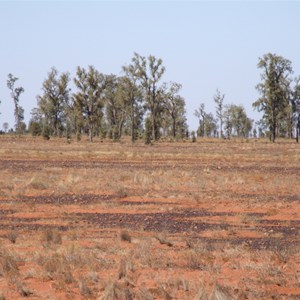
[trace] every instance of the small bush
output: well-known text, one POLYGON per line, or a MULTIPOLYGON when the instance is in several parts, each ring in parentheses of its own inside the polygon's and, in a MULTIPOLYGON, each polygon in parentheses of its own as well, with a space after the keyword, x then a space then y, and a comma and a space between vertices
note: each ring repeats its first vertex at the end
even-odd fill
POLYGON ((48 185, 44 182, 39 179, 33 178, 30 183, 29 186, 30 187, 37 190, 44 190, 48 188, 48 185))
POLYGON ((40 123, 36 122, 30 122, 29 127, 28 129, 32 136, 40 136, 42 132, 42 127, 40 123))
POLYGON ((126 241, 130 243, 131 243, 131 238, 130 234, 126 231, 121 231, 120 236, 121 241, 126 241))
POLYGON ((195 143, 196 141, 196 135, 194 131, 192 131, 191 134, 192 138, 192 142, 195 143))
POLYGON ((121 198, 126 198, 128 195, 126 189, 123 187, 121 187, 117 189, 116 192, 116 197, 121 198))

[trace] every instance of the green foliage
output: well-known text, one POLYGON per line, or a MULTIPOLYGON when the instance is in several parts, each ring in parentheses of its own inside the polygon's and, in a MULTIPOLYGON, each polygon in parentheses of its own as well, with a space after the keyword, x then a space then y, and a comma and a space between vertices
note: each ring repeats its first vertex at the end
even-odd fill
POLYGON ((126 99, 123 95, 122 91, 123 92, 121 84, 121 80, 114 75, 110 75, 106 77, 107 84, 105 94, 106 114, 110 129, 109 130, 109 137, 115 141, 119 140, 121 138, 122 134, 123 127, 126 121, 127 104, 126 99))
POLYGON ((163 105, 161 118, 165 125, 165 131, 170 132, 173 138, 178 137, 183 138, 186 127, 185 106, 185 102, 184 98, 179 95, 179 91, 181 91, 182 85, 174 82, 170 82, 170 88, 165 85, 161 92, 160 97, 162 100, 163 105))
POLYGON ((122 100, 123 104, 123 108, 127 122, 125 121, 124 127, 130 127, 131 140, 133 144, 137 138, 137 129, 141 126, 144 112, 143 106, 141 105, 142 101, 142 92, 141 87, 138 86, 137 81, 138 79, 136 75, 136 65, 130 65, 128 66, 124 66, 123 69, 125 76, 120 78, 118 84, 118 98, 122 100))
POLYGON ((214 96, 214 101, 216 105, 216 115, 219 120, 219 138, 222 138, 223 136, 223 104, 225 96, 225 94, 221 94, 219 90, 217 88, 216 93, 214 96))
POLYGON ((264 115, 263 117, 270 131, 270 138, 272 142, 275 142, 276 135, 280 120, 286 112, 286 109, 289 104, 289 83, 288 76, 291 74, 292 70, 291 62, 281 56, 269 53, 260 58, 259 59, 258 68, 262 70, 261 78, 262 82, 257 85, 256 87, 261 96, 260 98, 253 103, 253 107, 259 111, 263 111, 264 115))
POLYGON ((32 136, 38 136, 42 134, 42 127, 40 123, 36 122, 31 122, 29 123, 29 127, 28 129, 32 136))
POLYGON ((143 91, 143 95, 145 100, 145 107, 149 110, 151 119, 152 127, 152 136, 153 140, 158 140, 159 136, 160 123, 161 105, 162 105, 160 96, 161 90, 159 83, 165 71, 165 67, 162 65, 163 61, 151 55, 146 58, 134 52, 134 54, 131 67, 134 71, 137 79, 143 91))
POLYGON ((292 122, 295 127, 296 139, 297 144, 299 142, 300 130, 300 76, 298 77, 296 77, 294 81, 295 83, 294 87, 291 92, 291 98, 292 116, 292 122))
POLYGON ((23 124, 21 127, 21 122, 23 122, 24 118, 24 109, 20 106, 19 105, 19 99, 21 94, 25 91, 23 87, 19 87, 15 88, 15 84, 18 79, 18 78, 13 76, 12 74, 8 74, 7 86, 8 88, 11 92, 11 96, 14 102, 15 108, 14 114, 15 118, 15 125, 16 133, 20 134, 24 128, 23 124))
POLYGON ((195 110, 194 114, 199 120, 199 124, 198 135, 201 136, 206 136, 206 126, 205 121, 207 113, 206 114, 205 108, 205 104, 203 103, 201 103, 198 110, 195 110))
POLYGON ((105 90, 107 82, 105 76, 97 71, 93 66, 89 66, 88 71, 81 67, 77 67, 76 78, 74 78, 74 82, 77 89, 77 91, 73 96, 73 111, 74 115, 78 118, 77 122, 77 126, 83 126, 87 127, 89 134, 89 138, 92 143, 95 132, 96 126, 100 126, 103 115, 103 109, 105 101, 105 90))
POLYGON ((49 135, 61 136, 64 129, 66 127, 67 115, 69 111, 69 101, 70 97, 69 95, 70 91, 68 87, 69 80, 69 73, 62 73, 59 77, 58 71, 53 67, 49 73, 48 72, 48 77, 44 80, 42 90, 43 94, 37 97, 38 105, 38 111, 44 121, 48 124, 49 128, 49 135))
POLYGON ((249 119, 243 106, 239 105, 231 104, 225 106, 224 117, 224 122, 227 138, 229 138, 232 134, 239 137, 248 137, 252 129, 252 121, 253 120, 249 119))

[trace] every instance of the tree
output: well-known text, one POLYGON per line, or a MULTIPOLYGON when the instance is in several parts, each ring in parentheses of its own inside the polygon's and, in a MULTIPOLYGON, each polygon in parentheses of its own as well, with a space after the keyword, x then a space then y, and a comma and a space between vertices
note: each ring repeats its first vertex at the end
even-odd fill
POLYGON ((141 122, 144 113, 144 109, 141 107, 142 99, 142 93, 141 89, 138 85, 138 65, 134 63, 128 66, 123 66, 123 71, 126 75, 120 79, 119 85, 120 89, 119 88, 119 93, 121 93, 124 100, 127 105, 130 120, 131 124, 131 140, 133 144, 136 139, 136 132, 141 122))
POLYGON ((206 123, 205 121, 207 113, 206 114, 205 108, 205 104, 203 103, 201 103, 198 110, 195 110, 194 114, 199 120, 199 127, 198 132, 202 137, 206 136, 206 126, 205 128, 206 123))
POLYGON ((46 124, 50 127, 50 131, 53 135, 60 136, 65 126, 66 121, 67 109, 69 105, 70 94, 70 90, 68 86, 70 79, 68 73, 63 73, 58 77, 58 71, 53 67, 49 73, 47 78, 43 83, 42 89, 43 93, 41 96, 37 96, 38 102, 38 108, 45 120, 46 124))
POLYGON ((75 115, 79 118, 77 127, 77 130, 81 130, 80 125, 87 126, 88 131, 89 135, 89 139, 92 143, 93 140, 95 125, 100 124, 103 114, 104 101, 106 82, 105 76, 97 71, 93 66, 89 66, 88 72, 83 68, 77 67, 76 77, 74 79, 74 83, 78 90, 73 96, 75 115))
POLYGON ((264 118, 261 119, 255 122, 256 127, 257 125, 258 131, 258 137, 260 138, 264 138, 266 135, 267 126, 264 118))
MULTIPOLYGON (((214 117, 212 113, 207 113, 205 119, 205 125, 203 127, 205 128, 205 132, 207 137, 217 136, 217 121, 214 117)), ((201 132, 199 132, 200 134, 201 136, 201 132)), ((200 128, 201 130, 201 125, 200 128)))
POLYGON ((4 122, 3 125, 3 129, 6 134, 9 128, 9 124, 6 122, 4 122))
POLYGON ((292 71, 291 61, 275 54, 269 53, 260 58, 257 67, 262 70, 261 78, 262 82, 257 85, 256 88, 261 95, 261 97, 253 103, 253 107, 260 111, 264 111, 264 118, 270 131, 270 140, 275 143, 276 134, 280 117, 282 113, 288 105, 288 90, 287 86, 288 78, 292 71))
POLYGON ((8 88, 11 92, 11 96, 14 102, 15 108, 14 114, 15 118, 15 128, 17 133, 20 133, 21 127, 21 122, 23 121, 24 117, 24 109, 20 106, 19 105, 19 100, 21 93, 23 93, 25 91, 23 87, 19 87, 15 88, 15 84, 18 79, 18 78, 13 76, 12 74, 8 74, 7 86, 8 88))
POLYGON ((182 127, 186 126, 185 125, 186 118, 185 117, 185 101, 183 97, 182 97, 178 94, 182 86, 181 84, 173 82, 171 82, 169 88, 165 87, 167 91, 165 91, 161 94, 163 103, 163 109, 166 113, 168 118, 170 118, 171 128, 172 137, 175 138, 178 133, 180 132, 181 138, 184 131, 182 127))
POLYGON ((293 117, 293 121, 295 124, 296 137, 296 141, 297 143, 299 142, 300 130, 300 76, 296 78, 295 79, 295 85, 293 91, 292 89, 291 102, 293 117))
POLYGON ((132 65, 134 70, 136 70, 136 76, 143 89, 146 105, 147 108, 150 112, 152 131, 152 139, 157 140, 159 136, 159 125, 160 117, 162 106, 160 94, 161 93, 160 86, 158 85, 161 78, 165 71, 165 67, 161 64, 163 63, 162 59, 158 59, 151 55, 146 58, 136 53, 135 52, 132 61, 132 65))
POLYGON ((214 96, 214 101, 216 104, 216 114, 219 121, 219 138, 222 138, 223 136, 223 104, 225 96, 225 94, 221 94, 219 90, 217 88, 216 93, 214 96))
POLYGON ((247 115, 245 110, 243 106, 239 105, 231 104, 225 106, 224 116, 225 122, 225 127, 228 139, 233 134, 239 137, 248 137, 252 128, 252 121, 247 115))
POLYGON ((110 131, 110 135, 113 140, 118 140, 121 138, 123 126, 126 121, 126 116, 127 102, 122 93, 123 91, 121 86, 120 79, 114 75, 110 75, 106 77, 107 82, 107 86, 105 94, 106 110, 107 120, 109 123, 110 131))

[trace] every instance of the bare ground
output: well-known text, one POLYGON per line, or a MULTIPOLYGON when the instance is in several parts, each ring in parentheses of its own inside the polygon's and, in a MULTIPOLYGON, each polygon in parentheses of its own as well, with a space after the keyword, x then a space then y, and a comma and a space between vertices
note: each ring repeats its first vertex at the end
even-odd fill
POLYGON ((67 145, 64 140, 52 140, 0 138, 0 293, 6 300, 27 297, 44 299, 205 299, 204 293, 212 299, 218 299, 220 293, 224 299, 300 299, 299 248, 300 210, 299 175, 300 150, 298 145, 288 141, 281 141, 274 145, 265 142, 223 141, 202 140, 197 143, 164 143, 148 146, 139 143, 133 146, 126 142, 121 144, 76 142, 67 145))

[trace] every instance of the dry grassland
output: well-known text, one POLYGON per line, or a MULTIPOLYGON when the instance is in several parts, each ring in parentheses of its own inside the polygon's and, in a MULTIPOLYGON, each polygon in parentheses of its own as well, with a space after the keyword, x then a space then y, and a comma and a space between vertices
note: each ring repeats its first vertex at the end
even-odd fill
POLYGON ((9 299, 95 299, 99 300, 128 299, 210 299, 300 299, 300 184, 300 146, 291 141, 281 140, 272 145, 266 141, 244 140, 219 141, 213 139, 176 143, 158 143, 149 147, 140 142, 132 146, 129 142, 113 143, 96 141, 91 144, 86 141, 66 143, 64 139, 52 139, 48 141, 26 137, 17 138, 2 136, 0 140, 0 300, 9 299))

